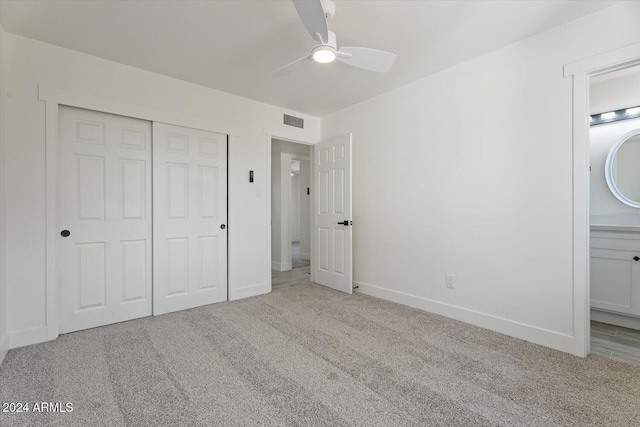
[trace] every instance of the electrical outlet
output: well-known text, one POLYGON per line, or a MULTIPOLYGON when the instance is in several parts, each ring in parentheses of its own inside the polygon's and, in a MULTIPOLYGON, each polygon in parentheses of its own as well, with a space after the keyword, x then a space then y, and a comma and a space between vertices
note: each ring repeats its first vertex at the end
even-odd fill
POLYGON ((455 287, 455 276, 452 274, 446 274, 446 287, 452 289, 456 288, 455 287))

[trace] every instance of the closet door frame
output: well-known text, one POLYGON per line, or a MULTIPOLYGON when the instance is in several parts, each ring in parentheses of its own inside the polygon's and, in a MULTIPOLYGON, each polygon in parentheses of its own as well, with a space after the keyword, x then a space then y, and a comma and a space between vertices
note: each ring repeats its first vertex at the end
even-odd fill
MULTIPOLYGON (((155 122, 159 122, 228 135, 229 148, 233 145, 233 141, 239 139, 239 131, 205 119, 197 119, 177 113, 153 109, 145 106, 47 86, 38 85, 38 99, 45 102, 45 158, 46 178, 45 191, 46 195, 45 210, 45 254, 46 258, 45 273, 45 325, 31 329, 26 333, 17 334, 12 337, 11 347, 13 348, 51 340, 58 338, 59 294, 57 244, 58 238, 57 198, 58 130, 58 110, 60 105, 85 109, 155 122)), ((227 295, 229 295, 229 278, 227 273, 227 295)), ((230 253, 227 246, 227 263, 230 253)))

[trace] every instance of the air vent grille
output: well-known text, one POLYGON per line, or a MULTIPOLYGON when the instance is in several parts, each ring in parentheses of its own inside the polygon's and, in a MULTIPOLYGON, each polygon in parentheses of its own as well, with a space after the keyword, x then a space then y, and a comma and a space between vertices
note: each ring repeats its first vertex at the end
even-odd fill
POLYGON ((296 127, 302 129, 304 128, 304 119, 284 114, 284 124, 290 126, 296 127))

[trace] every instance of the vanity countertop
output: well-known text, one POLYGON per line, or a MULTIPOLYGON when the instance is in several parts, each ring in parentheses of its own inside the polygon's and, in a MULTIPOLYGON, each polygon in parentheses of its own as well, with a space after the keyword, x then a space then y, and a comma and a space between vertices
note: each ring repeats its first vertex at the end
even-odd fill
POLYGON ((640 232, 640 214, 616 214, 612 215, 592 215, 590 218, 590 227, 592 230, 623 231, 640 232))

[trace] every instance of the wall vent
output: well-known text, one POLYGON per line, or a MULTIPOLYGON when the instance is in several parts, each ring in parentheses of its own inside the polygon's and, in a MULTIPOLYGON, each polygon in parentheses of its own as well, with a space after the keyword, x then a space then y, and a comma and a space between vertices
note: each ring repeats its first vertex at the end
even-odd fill
POLYGON ((304 128, 304 119, 284 114, 284 124, 290 126, 296 127, 302 129, 304 128))

